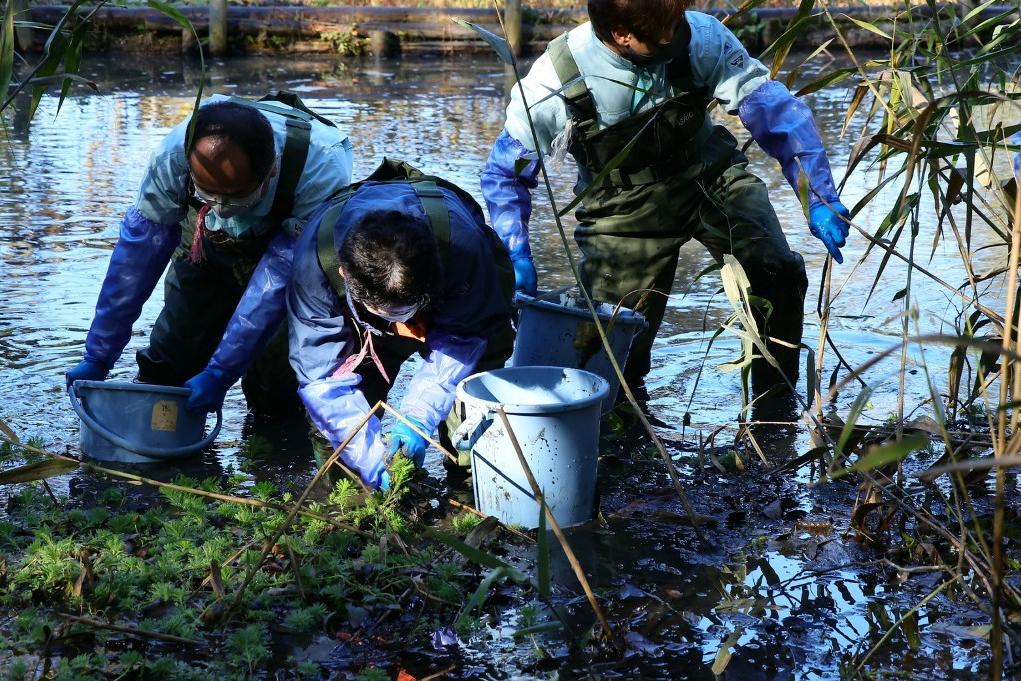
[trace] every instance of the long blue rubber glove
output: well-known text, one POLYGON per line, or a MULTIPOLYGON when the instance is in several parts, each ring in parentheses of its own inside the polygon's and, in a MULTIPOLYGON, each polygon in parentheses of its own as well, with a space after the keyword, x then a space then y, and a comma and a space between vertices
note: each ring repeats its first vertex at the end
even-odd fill
POLYGON ((182 387, 189 388, 191 392, 185 403, 185 407, 188 411, 201 413, 214 412, 222 408, 226 392, 233 383, 219 371, 207 368, 184 383, 182 387))
MULTIPOLYGON (((1015 153, 1014 160, 1014 175, 1021 178, 1021 151, 1015 153)), ((1012 144, 1021 145, 1021 132, 1017 132, 1012 138, 1012 144)))
POLYGON ((829 206, 822 204, 810 208, 809 217, 810 231, 817 238, 821 240, 836 262, 840 264, 843 260, 840 248, 844 246, 849 232, 849 223, 850 215, 848 209, 838 200, 834 200, 829 206))
POLYGON ((805 173, 810 188, 809 205, 809 220, 811 232, 822 241, 837 262, 843 262, 839 247, 845 244, 848 224, 839 216, 847 217, 847 210, 840 203, 827 157, 809 108, 799 100, 781 83, 771 80, 764 83, 742 101, 739 110, 740 119, 755 140, 766 153, 779 161, 784 175, 795 192, 799 192, 799 180, 801 172, 805 173), (837 212, 826 207, 828 202, 837 212))
POLYGON ((66 373, 65 377, 67 387, 69 387, 75 382, 81 380, 89 380, 100 381, 105 380, 109 372, 106 367, 96 362, 89 360, 82 360, 80 363, 66 373))
POLYGON ((237 381, 275 332, 286 315, 286 294, 293 258, 295 238, 282 231, 270 242, 225 330, 224 336, 205 369, 183 385, 193 390, 185 405, 189 411, 198 412, 215 411, 221 408, 227 390, 237 381))
POLYGON ((116 362, 130 338, 132 324, 138 319, 143 304, 150 296, 180 240, 180 226, 160 224, 147 219, 135 208, 129 208, 122 220, 119 239, 114 248, 97 302, 95 315, 86 339, 84 361, 67 374, 68 381, 81 379, 102 380, 116 362))
MULTIPOLYGON (((419 434, 411 427, 402 421, 398 421, 386 436, 388 440, 388 456, 392 456, 401 451, 418 467, 422 467, 424 463, 426 450, 428 446, 427 440, 419 434)), ((424 432, 428 432, 427 427, 416 419, 408 419, 424 432)))
POLYGON ((491 224, 509 251, 515 273, 515 289, 535 296, 537 288, 537 275, 529 244, 528 222, 532 211, 531 192, 537 185, 538 164, 533 153, 507 132, 503 131, 495 142, 489 158, 481 176, 481 187, 489 211, 491 224), (522 167, 521 160, 529 162, 522 167))

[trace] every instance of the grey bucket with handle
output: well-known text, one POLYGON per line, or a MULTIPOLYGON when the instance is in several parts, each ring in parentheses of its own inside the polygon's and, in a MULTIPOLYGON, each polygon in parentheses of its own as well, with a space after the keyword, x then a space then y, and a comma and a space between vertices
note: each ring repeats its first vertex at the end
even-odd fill
POLYGON ((475 499, 480 511, 505 523, 537 528, 540 509, 499 413, 500 408, 505 413, 525 459, 551 511, 561 526, 568 527, 587 522, 593 515, 596 488, 599 436, 600 404, 606 396, 609 386, 604 379, 587 371, 561 367, 511 367, 472 375, 458 385, 457 395, 464 418, 453 438, 458 449, 470 449, 475 499))
POLYGON ((83 454, 97 460, 127 463, 148 463, 185 458, 196 454, 215 441, 222 424, 222 413, 217 410, 215 427, 203 438, 207 414, 190 412, 184 406, 190 392, 188 388, 110 381, 76 381, 68 390, 71 406, 80 419, 80 446, 83 454))
MULTIPOLYGON (((515 347, 509 365, 513 367, 536 366, 556 366, 582 369, 594 373, 607 381, 609 388, 601 408, 602 413, 612 410, 619 387, 619 381, 599 336, 597 328, 584 301, 563 293, 549 293, 533 297, 520 293, 515 294, 514 303, 519 310, 515 347)), ((627 308, 616 308, 606 303, 596 303, 596 310, 618 365, 624 369, 632 342, 649 324, 642 315, 627 308)))

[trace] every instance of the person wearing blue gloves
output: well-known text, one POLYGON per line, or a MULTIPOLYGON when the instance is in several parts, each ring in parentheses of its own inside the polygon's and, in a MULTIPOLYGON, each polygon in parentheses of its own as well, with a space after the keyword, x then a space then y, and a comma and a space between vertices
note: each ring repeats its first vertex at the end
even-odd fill
MULTIPOLYGON (((839 264, 848 231, 848 210, 841 204, 811 112, 746 51, 734 34, 709 15, 689 10, 687 0, 588 0, 589 21, 554 40, 520 83, 525 94, 514 87, 504 129, 493 145, 481 182, 493 225, 512 254, 518 290, 534 295, 537 282, 528 236, 532 189, 537 185, 537 153, 557 157, 568 152, 578 161, 577 195, 599 180, 579 205, 575 238, 582 252, 582 283, 595 299, 637 307, 648 318, 649 328, 633 343, 624 376, 637 388, 650 367, 650 351, 673 284, 679 248, 692 237, 702 243, 719 263, 730 252, 742 263, 755 295, 770 302, 759 310, 772 351, 790 382, 796 382, 807 279, 802 257, 790 249, 762 182, 751 173, 734 137, 722 126, 713 126, 706 109, 714 98, 728 114, 737 114, 762 149, 779 161, 787 180, 797 192, 801 178, 807 179, 810 229, 839 264)), ((782 376, 761 358, 752 367, 753 388, 758 395, 778 384, 786 386, 782 376)))
POLYGON ((472 373, 502 366, 512 351, 511 302, 514 283, 510 260, 498 236, 485 222, 481 207, 463 190, 439 178, 428 176, 400 161, 386 159, 372 175, 323 205, 313 216, 296 244, 291 280, 287 292, 291 363, 298 378, 299 394, 313 425, 318 457, 325 458, 349 436, 371 407, 386 397, 402 364, 416 353, 425 360, 407 386, 399 411, 417 426, 417 430, 399 421, 384 438, 378 414, 372 416, 341 453, 341 461, 372 487, 388 487, 387 460, 399 450, 422 467, 428 443, 422 434, 438 434, 446 445, 456 385, 472 373))
POLYGON ((136 354, 141 382, 190 387, 187 409, 212 412, 221 406, 227 389, 240 378, 250 407, 265 411, 297 409, 296 380, 288 362, 284 299, 295 237, 314 209, 351 182, 352 154, 350 141, 333 123, 312 113, 292 93, 280 92, 257 102, 234 97, 212 96, 197 110, 191 132, 189 118, 174 128, 151 158, 136 202, 123 219, 86 341, 84 360, 66 374, 67 382, 105 379, 127 343, 131 329, 169 261, 163 308, 150 335, 149 346, 136 354))

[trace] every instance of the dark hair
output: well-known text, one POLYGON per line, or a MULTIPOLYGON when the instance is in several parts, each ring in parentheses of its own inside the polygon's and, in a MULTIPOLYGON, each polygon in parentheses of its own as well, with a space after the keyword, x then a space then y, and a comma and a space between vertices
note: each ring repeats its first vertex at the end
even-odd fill
POLYGON ((646 43, 652 43, 661 38, 664 30, 681 19, 684 13, 692 4, 691 0, 588 0, 587 10, 594 31, 599 38, 606 42, 613 42, 612 29, 621 28, 634 34, 636 38, 646 43))
POLYGON ((256 108, 232 101, 220 101, 201 106, 197 111, 193 136, 187 150, 189 157, 197 141, 207 137, 221 137, 230 141, 238 146, 248 159, 255 179, 264 179, 272 169, 276 154, 272 127, 266 117, 256 108))
POLYGON ((439 289, 442 278, 442 269, 437 243, 428 225, 403 212, 392 210, 378 210, 364 212, 351 227, 339 250, 339 260, 344 272, 345 282, 353 298, 366 305, 377 308, 387 308, 411 305, 427 305, 439 289))

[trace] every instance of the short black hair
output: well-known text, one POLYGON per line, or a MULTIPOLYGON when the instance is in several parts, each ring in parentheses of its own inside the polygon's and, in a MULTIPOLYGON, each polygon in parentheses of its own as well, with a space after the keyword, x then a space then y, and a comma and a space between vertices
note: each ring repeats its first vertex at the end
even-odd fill
POLYGON ((682 18, 685 12, 692 4, 691 0, 588 0, 587 6, 589 18, 595 33, 601 40, 613 43, 612 32, 614 28, 624 28, 644 43, 652 43, 660 39, 662 32, 682 18))
POLYGON ((197 141, 207 137, 222 137, 237 145, 249 160, 254 179, 263 179, 269 174, 275 161, 276 153, 273 131, 268 119, 256 108, 241 103, 230 101, 218 101, 201 106, 195 115, 195 124, 190 144, 186 150, 189 157, 197 141))
POLYGON ((365 305, 376 308, 390 308, 411 305, 427 306, 440 290, 443 272, 436 240, 429 225, 404 212, 393 210, 369 210, 360 215, 351 226, 340 247, 338 256, 351 297, 365 305))

